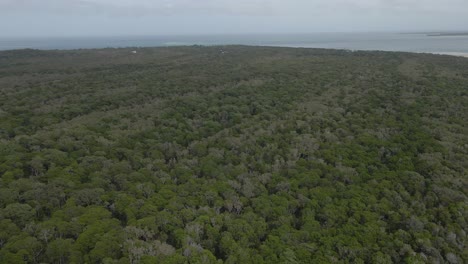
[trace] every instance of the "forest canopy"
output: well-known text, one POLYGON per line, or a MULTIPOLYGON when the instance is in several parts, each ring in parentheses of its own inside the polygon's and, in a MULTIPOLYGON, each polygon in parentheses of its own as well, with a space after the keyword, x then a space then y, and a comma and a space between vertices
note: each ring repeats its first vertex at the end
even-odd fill
POLYGON ((0 263, 468 263, 467 233, 468 229, 468 59, 449 56, 410 53, 230 46, 179 47, 55 51, 23 50, 0 51, 0 263))

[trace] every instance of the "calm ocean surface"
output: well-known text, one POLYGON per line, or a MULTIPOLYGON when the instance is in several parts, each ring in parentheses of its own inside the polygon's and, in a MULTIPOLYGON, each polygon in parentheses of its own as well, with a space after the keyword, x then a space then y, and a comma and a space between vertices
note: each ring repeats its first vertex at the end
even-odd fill
POLYGON ((126 37, 60 38, 37 38, 9 39, 0 37, 0 50, 23 49, 27 48, 48 50, 53 49, 79 49, 102 48, 141 47, 192 45, 227 45, 231 44, 298 47, 364 50, 402 51, 409 52, 448 53, 468 53, 468 36, 428 36, 424 34, 370 33, 322 33, 318 34, 288 35, 234 35, 190 36, 126 37))

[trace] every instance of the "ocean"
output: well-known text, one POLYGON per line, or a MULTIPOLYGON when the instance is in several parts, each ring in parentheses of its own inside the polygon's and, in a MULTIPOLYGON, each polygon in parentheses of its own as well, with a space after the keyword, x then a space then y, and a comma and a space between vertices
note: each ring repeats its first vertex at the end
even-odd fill
POLYGON ((236 44, 245 45, 319 48, 361 50, 373 50, 453 54, 468 54, 468 35, 446 36, 432 36, 422 33, 317 33, 312 34, 268 35, 217 35, 195 36, 164 36, 98 37, 54 38, 0 38, 0 50, 27 49, 39 49, 43 50, 66 49, 120 48, 125 47, 148 47, 194 45, 232 45, 236 44))

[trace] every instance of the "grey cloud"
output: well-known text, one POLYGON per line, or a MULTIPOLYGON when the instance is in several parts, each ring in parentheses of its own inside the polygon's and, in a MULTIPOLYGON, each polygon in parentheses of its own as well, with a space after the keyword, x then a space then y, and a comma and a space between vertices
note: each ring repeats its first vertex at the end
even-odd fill
POLYGON ((86 15, 100 13, 98 14, 119 15, 171 15, 191 13, 192 14, 219 14, 242 15, 263 15, 272 13, 272 6, 275 1, 259 0, 236 0, 222 0, 218 1, 212 0, 201 0, 197 1, 189 0, 162 0, 148 1, 144 0, 128 1, 117 0, 113 1, 103 0, 45 0, 41 1, 35 0, 0 0, 0 13, 17 14, 34 12, 53 13, 62 13, 86 15))
POLYGON ((269 33, 333 31, 428 30, 459 29, 467 29, 468 21, 468 1, 464 0, 296 0, 0 0, 0 36, 41 34, 58 35, 117 34, 216 33, 224 32, 241 33, 265 32, 269 33))
POLYGON ((286 1, 282 0, 26 0, 0 0, 0 13, 27 13, 31 12, 60 13, 87 15, 95 14, 118 15, 133 15, 137 16, 148 15, 202 14, 206 15, 211 14, 263 16, 263 15, 292 16, 336 12, 341 13, 378 12, 390 13, 401 12, 426 13, 450 13, 457 14, 463 12, 468 12, 468 1, 462 0, 446 0, 442 1, 430 0, 290 0, 286 1))

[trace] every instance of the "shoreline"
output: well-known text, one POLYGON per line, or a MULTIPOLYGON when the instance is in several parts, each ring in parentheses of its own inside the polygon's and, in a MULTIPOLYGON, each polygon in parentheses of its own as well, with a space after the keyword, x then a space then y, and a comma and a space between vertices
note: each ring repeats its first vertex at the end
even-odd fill
POLYGON ((461 57, 468 58, 468 53, 464 52, 428 52, 430 53, 440 55, 445 55, 461 57))
MULTIPOLYGON (((338 50, 361 51, 369 51, 398 52, 409 53, 422 54, 445 55, 459 57, 468 58, 468 52, 430 51, 411 51, 399 50, 359 49, 351 49, 331 47, 319 47, 310 45, 298 44, 269 44, 259 45, 229 44, 219 44, 215 45, 200 45, 208 47, 223 46, 237 46, 235 45, 258 47, 266 47, 289 48, 296 48, 315 49, 338 50)), ((16 51, 21 50, 30 50, 28 49, 43 51, 62 51, 85 50, 96 50, 112 48, 113 49, 123 49, 146 48, 157 48, 178 47, 182 47, 193 46, 191 45, 163 45, 161 46, 157 45, 155 46, 136 46, 114 47, 109 47, 105 48, 101 47, 97 47, 91 48, 92 47, 80 48, 53 48, 49 49, 39 48, 27 48, 7 49, 3 49, 0 45, 0 52, 16 51)))

